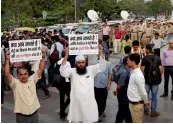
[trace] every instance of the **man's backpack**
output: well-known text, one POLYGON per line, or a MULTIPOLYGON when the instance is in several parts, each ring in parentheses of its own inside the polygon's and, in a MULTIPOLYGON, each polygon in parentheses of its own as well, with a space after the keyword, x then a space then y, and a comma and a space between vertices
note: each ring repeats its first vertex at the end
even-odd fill
POLYGON ((58 62, 59 60, 59 52, 57 48, 56 44, 54 44, 54 49, 51 55, 50 56, 50 60, 54 63, 58 62))
POLYGON ((62 65, 59 64, 55 64, 57 65, 53 68, 53 72, 52 75, 53 73, 52 78, 52 86, 56 86, 55 87, 62 84, 63 83, 65 83, 65 78, 61 76, 60 71, 60 66, 62 65))
POLYGON ((149 73, 147 74, 148 76, 149 82, 151 82, 153 84, 160 84, 161 82, 161 75, 159 67, 159 65, 157 65, 157 56, 154 55, 153 59, 150 61, 149 60, 150 64, 149 69, 149 73))
POLYGON ((114 82, 117 83, 120 77, 120 73, 121 65, 116 65, 116 66, 112 68, 112 77, 114 82))

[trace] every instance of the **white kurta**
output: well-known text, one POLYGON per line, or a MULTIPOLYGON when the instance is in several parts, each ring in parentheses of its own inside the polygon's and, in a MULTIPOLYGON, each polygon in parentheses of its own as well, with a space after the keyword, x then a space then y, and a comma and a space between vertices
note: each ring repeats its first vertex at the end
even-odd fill
POLYGON ((70 101, 70 105, 68 117, 69 122, 83 122, 87 123, 97 122, 98 120, 99 115, 98 114, 98 109, 97 104, 95 99, 94 90, 94 78, 97 73, 102 71, 105 70, 106 66, 106 64, 105 60, 101 60, 99 64, 90 66, 87 67, 87 73, 84 75, 78 75, 75 68, 69 68, 65 65, 60 67, 60 72, 63 77, 67 77, 71 78, 71 86, 70 101))

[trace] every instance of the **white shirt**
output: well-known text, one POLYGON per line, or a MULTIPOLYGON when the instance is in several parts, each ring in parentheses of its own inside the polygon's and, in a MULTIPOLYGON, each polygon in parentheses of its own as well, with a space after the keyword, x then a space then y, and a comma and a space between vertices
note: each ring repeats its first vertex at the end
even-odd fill
POLYGON ((153 49, 160 49, 162 44, 162 43, 166 42, 162 39, 160 38, 157 39, 153 38, 153 41, 152 39, 151 44, 155 44, 154 45, 153 49))
MULTIPOLYGON (((58 61, 58 64, 61 65, 64 59, 65 58, 60 58, 62 59, 58 61)), ((66 65, 66 67, 71 68, 71 66, 69 62, 67 60, 66 65)), ((69 82, 69 78, 65 77, 67 78, 65 78, 66 82, 69 82)))
POLYGON ((147 94, 145 88, 145 79, 143 74, 141 70, 139 69, 141 68, 138 68, 134 70, 131 73, 130 80, 129 78, 129 83, 128 87, 127 94, 129 101, 134 102, 144 101, 146 103, 148 101, 147 94))

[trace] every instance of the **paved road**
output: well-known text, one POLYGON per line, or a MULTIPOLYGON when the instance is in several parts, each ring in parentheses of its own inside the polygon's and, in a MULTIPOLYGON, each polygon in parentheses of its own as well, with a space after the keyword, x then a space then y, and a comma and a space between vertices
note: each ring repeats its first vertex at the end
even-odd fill
MULTIPOLYGON (((38 92, 39 102, 40 100, 41 107, 39 111, 39 122, 42 123, 62 123, 64 122, 60 120, 58 115, 57 112, 59 108, 59 95, 58 91, 54 88, 50 88, 51 94, 52 94, 51 98, 45 100, 43 99, 42 98, 44 94, 43 93, 41 90, 38 92)), ((170 93, 168 98, 161 98, 159 97, 163 92, 163 81, 160 86, 159 85, 158 99, 158 107, 157 105, 158 111, 162 114, 158 117, 152 118, 149 116, 144 116, 143 121, 146 123, 173 123, 173 101, 170 100, 170 93)), ((115 121, 116 115, 118 108, 117 98, 113 96, 113 94, 112 93, 116 86, 115 83, 113 83, 109 92, 106 109, 105 111, 107 115, 104 119, 103 117, 103 122, 108 123, 114 123, 115 121)), ((14 105, 13 94, 11 91, 7 91, 9 92, 6 92, 4 108, 1 112, 1 122, 4 123, 15 123, 15 114, 13 113, 14 105)), ((112 56, 110 59, 111 62, 114 66, 117 62, 118 64, 118 56, 112 56)), ((170 83, 169 87, 172 88, 171 84, 171 80, 170 83)), ((69 121, 65 121, 66 123, 69 121)))

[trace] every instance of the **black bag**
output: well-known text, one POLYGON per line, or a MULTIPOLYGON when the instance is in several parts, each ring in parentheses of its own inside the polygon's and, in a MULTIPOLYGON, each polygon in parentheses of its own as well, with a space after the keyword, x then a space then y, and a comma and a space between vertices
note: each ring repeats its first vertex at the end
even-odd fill
POLYGON ((63 83, 65 83, 65 78, 61 76, 60 71, 60 66, 62 65, 57 64, 56 65, 53 69, 53 72, 52 75, 53 73, 52 78, 52 86, 56 86, 55 87, 63 83))
POLYGON ((153 60, 148 62, 150 62, 149 73, 146 75, 150 75, 148 77, 150 83, 155 84, 160 84, 162 79, 161 80, 161 75, 159 67, 159 65, 157 65, 157 56, 154 55, 153 59, 151 59, 153 60))
POLYGON ((59 60, 59 52, 57 48, 56 44, 54 44, 54 50, 50 56, 50 60, 54 63, 58 62, 59 60))

